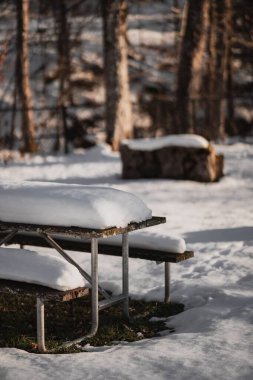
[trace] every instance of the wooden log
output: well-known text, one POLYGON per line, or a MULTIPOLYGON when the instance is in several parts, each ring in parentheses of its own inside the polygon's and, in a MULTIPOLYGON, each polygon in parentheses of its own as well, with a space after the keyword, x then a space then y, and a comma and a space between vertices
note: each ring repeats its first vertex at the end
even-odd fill
POLYGON ((137 150, 130 149, 128 145, 122 145, 120 150, 123 167, 122 176, 125 179, 152 178, 164 178, 188 180, 192 180, 202 182, 214 182, 219 180, 223 175, 223 155, 217 155, 213 146, 210 144, 208 148, 177 147, 170 146, 157 149, 151 151, 137 150))

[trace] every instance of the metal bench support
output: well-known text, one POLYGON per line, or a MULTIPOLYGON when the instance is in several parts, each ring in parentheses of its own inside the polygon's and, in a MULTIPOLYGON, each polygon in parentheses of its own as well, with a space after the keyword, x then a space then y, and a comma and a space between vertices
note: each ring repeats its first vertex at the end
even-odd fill
POLYGON ((87 337, 90 337, 95 335, 97 331, 98 327, 99 320, 98 303, 98 239, 96 238, 92 238, 91 243, 91 262, 92 284, 92 302, 91 300, 92 306, 92 325, 91 330, 87 337))
POLYGON ((44 303, 38 296, 37 299, 37 306, 36 304, 37 310, 37 338, 38 350, 41 352, 46 352, 45 341, 45 337, 44 310, 44 303))
POLYGON ((124 233, 123 235, 122 233, 122 291, 123 295, 125 298, 123 305, 123 313, 126 318, 129 319, 129 248, 128 237, 128 233, 124 233))
POLYGON ((164 301, 165 303, 169 303, 171 302, 170 287, 170 264, 169 262, 165 262, 164 264, 165 274, 165 296, 164 301))

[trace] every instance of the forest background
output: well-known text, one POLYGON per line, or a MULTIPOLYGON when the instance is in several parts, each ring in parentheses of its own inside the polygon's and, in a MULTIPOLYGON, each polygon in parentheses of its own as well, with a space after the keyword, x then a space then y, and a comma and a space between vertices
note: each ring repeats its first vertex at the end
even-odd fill
POLYGON ((197 133, 213 141, 223 140, 227 136, 252 136, 253 46, 253 6, 250 0, 200 0, 184 2, 179 0, 143 1, 106 0, 102 2, 85 0, 19 1, 3 0, 0 4, 0 147, 2 151, 38 152, 47 153, 57 151, 68 152, 75 148, 86 148, 102 141, 109 142, 114 150, 118 150, 123 138, 152 137, 178 133, 197 133))

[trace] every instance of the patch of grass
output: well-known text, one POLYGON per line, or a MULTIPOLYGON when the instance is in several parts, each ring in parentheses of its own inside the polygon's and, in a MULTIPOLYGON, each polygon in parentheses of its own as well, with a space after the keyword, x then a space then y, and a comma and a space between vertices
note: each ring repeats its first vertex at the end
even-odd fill
MULTIPOLYGON (((173 303, 167 304, 156 302, 147 302, 130 300, 130 320, 126 320, 122 315, 122 305, 111 307, 100 312, 99 321, 99 330, 95 336, 82 342, 82 345, 74 346, 67 348, 57 348, 63 341, 75 339, 89 332, 91 323, 91 312, 89 299, 81 298, 70 302, 61 303, 57 302, 50 302, 46 303, 45 311, 46 329, 46 344, 49 349, 54 349, 60 353, 80 352, 87 343, 93 346, 98 346, 111 345, 121 341, 126 341, 131 342, 147 338, 151 338, 158 335, 160 331, 167 329, 163 320, 150 321, 151 317, 166 318, 184 311, 184 305, 173 303)), ((36 335, 36 310, 34 298, 14 295, 6 295, 0 294, 0 347, 15 347, 26 350, 30 352, 37 352, 36 335)))

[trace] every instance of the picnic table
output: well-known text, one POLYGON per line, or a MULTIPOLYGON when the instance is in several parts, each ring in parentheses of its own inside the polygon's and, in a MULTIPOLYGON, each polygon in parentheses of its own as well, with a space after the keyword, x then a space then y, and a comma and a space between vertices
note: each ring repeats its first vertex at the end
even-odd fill
MULTIPOLYGON (((99 310, 106 308, 119 303, 123 303, 124 316, 129 317, 129 270, 128 261, 129 253, 128 234, 136 230, 160 224, 166 221, 164 217, 153 217, 146 204, 132 194, 117 190, 108 188, 50 183, 28 182, 0 184, 0 232, 5 234, 0 240, 0 246, 9 242, 17 235, 21 233, 42 238, 50 246, 56 250, 64 259, 77 268, 80 274, 91 284, 91 301, 92 317, 91 330, 88 336, 92 336, 97 332, 99 320, 99 310), (107 238, 115 235, 122 235, 122 294, 112 297, 98 282, 98 239, 107 238), (91 263, 91 275, 76 262, 72 256, 66 252, 56 240, 56 236, 86 239, 90 241, 91 263), (99 293, 104 298, 99 301, 99 293)), ((44 299, 37 296, 37 334, 39 351, 46 352, 44 324, 44 299)), ((82 341, 87 335, 67 343, 69 345, 82 341)))

